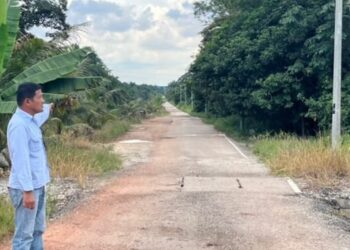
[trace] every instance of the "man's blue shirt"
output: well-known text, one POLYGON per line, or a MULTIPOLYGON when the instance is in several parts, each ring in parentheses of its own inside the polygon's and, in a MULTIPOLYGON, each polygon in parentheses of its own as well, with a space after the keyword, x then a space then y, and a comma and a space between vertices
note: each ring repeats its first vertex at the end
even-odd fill
POLYGON ((12 117, 8 125, 7 134, 8 147, 12 166, 8 185, 10 188, 19 189, 25 191, 30 191, 45 186, 50 180, 50 176, 45 147, 43 143, 42 133, 40 128, 45 122, 49 118, 51 106, 50 104, 44 104, 44 111, 33 116, 18 108, 12 117))

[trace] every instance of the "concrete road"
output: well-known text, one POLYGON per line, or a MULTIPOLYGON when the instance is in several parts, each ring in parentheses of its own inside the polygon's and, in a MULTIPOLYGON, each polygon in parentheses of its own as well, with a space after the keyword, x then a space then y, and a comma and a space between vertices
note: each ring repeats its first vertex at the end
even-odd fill
POLYGON ((295 195, 285 178, 272 177, 266 168, 249 153, 237 147, 211 126, 203 124, 199 119, 191 117, 166 103, 170 115, 148 121, 128 134, 115 145, 139 156, 148 152, 148 158, 141 163, 128 166, 123 172, 100 191, 69 214, 49 226, 46 236, 47 249, 97 249, 147 249, 151 250, 200 249, 318 249, 335 250, 350 249, 350 239, 349 234, 336 225, 330 223, 327 216, 315 211, 312 200, 295 195))

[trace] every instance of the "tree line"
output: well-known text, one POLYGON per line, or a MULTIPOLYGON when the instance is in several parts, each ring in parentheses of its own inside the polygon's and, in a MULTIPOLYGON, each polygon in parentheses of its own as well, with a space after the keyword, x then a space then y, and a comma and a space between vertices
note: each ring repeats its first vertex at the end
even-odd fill
MULTIPOLYGON (((175 103, 186 102, 193 105, 194 112, 203 112, 220 117, 235 116, 240 122, 242 129, 258 132, 267 131, 284 131, 307 135, 312 135, 330 130, 332 113, 332 87, 335 2, 327 0, 310 0, 306 1, 292 0, 203 0, 195 3, 195 15, 207 24, 202 33, 202 40, 199 53, 186 73, 176 81, 169 84, 167 98, 175 103)), ((343 43, 342 122, 344 131, 350 131, 350 17, 350 6, 344 5, 343 43)))

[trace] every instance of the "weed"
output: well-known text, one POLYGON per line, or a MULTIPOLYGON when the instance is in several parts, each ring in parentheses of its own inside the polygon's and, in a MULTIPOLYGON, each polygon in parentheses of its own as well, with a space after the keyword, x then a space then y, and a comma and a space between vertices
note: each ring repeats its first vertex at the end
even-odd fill
POLYGON ((61 138, 50 138, 48 141, 48 155, 52 170, 52 174, 54 177, 65 178, 72 178, 78 181, 81 186, 84 187, 89 176, 97 176, 109 170, 118 169, 121 167, 121 162, 120 157, 107 148, 97 146, 84 139, 80 138, 74 140, 61 138))
POLYGON ((311 138, 305 139, 294 136, 284 134, 279 136, 262 138, 258 139, 254 146, 254 152, 262 158, 270 167, 273 173, 280 175, 287 175, 295 177, 300 177, 311 180, 313 184, 320 186, 327 186, 336 185, 339 179, 350 176, 350 157, 348 144, 343 145, 339 150, 333 150, 330 146, 329 138, 325 137, 311 138))
POLYGON ((0 196, 0 240, 1 240, 10 233, 13 233, 14 229, 14 210, 10 200, 9 200, 8 196, 0 196))

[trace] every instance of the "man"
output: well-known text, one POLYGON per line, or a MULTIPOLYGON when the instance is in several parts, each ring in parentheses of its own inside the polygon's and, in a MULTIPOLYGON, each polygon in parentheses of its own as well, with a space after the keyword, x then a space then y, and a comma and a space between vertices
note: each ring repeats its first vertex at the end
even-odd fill
POLYGON ((48 164, 45 147, 43 142, 42 133, 40 128, 49 117, 52 108, 52 104, 44 104, 43 94, 40 85, 32 83, 24 83, 19 86, 17 92, 17 103, 18 107, 8 124, 7 133, 8 146, 12 165, 8 184, 9 192, 15 211, 15 231, 13 239, 13 250, 39 250, 44 249, 42 235, 45 228, 45 210, 46 206, 45 191, 45 185, 50 181, 50 177, 48 164))

